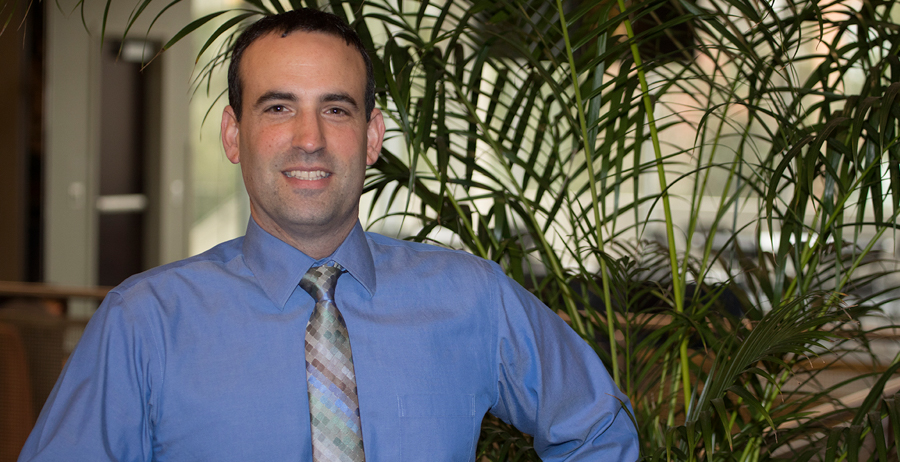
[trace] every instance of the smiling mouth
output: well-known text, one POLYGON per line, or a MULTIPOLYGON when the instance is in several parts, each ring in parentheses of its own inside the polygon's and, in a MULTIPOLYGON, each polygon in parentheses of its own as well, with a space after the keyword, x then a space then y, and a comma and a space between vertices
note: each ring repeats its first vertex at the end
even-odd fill
POLYGON ((303 180, 318 180, 326 178, 330 176, 330 173, 323 171, 287 171, 283 174, 288 177, 303 180))

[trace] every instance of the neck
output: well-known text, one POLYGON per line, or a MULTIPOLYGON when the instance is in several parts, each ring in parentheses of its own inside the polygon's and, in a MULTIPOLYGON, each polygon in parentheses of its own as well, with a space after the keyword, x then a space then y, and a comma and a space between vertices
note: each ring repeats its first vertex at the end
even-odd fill
POLYGON ((352 222, 340 229, 314 230, 307 229, 299 230, 293 229, 289 231, 273 223, 262 223, 253 216, 257 224, 263 229, 279 239, 304 253, 315 260, 322 259, 332 254, 343 242, 355 226, 356 222, 352 222))

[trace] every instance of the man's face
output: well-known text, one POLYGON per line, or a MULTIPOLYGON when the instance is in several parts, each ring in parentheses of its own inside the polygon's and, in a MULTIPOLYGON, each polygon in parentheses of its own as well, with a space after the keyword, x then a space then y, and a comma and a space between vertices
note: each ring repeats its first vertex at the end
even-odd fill
POLYGON ((222 122, 222 137, 226 155, 231 162, 240 164, 254 219, 264 229, 315 258, 327 256, 333 249, 324 249, 326 255, 317 255, 308 248, 314 242, 338 238, 338 245, 356 223, 366 167, 377 160, 385 129, 380 111, 373 111, 370 122, 365 121, 365 66, 359 52, 339 38, 327 34, 296 31, 282 38, 279 34, 268 34, 256 40, 244 52, 239 70, 242 87, 243 119, 238 123, 230 106, 225 109, 222 122))

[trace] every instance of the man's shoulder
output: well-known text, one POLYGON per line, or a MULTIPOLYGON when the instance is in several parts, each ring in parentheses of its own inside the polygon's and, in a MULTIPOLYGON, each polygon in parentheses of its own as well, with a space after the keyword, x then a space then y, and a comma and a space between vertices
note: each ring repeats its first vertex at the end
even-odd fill
POLYGON ((141 287, 166 285, 170 282, 186 278, 191 279, 201 278, 205 276, 213 277, 217 273, 224 273, 232 261, 241 256, 243 237, 239 237, 219 244, 204 252, 187 258, 156 267, 134 275, 130 277, 114 288, 112 292, 122 294, 132 292, 141 287))
POLYGON ((366 235, 376 263, 382 261, 401 262, 405 265, 414 267, 421 265, 438 265, 446 270, 454 269, 482 274, 502 272, 496 263, 477 256, 465 251, 444 247, 437 245, 397 239, 367 231, 366 235))

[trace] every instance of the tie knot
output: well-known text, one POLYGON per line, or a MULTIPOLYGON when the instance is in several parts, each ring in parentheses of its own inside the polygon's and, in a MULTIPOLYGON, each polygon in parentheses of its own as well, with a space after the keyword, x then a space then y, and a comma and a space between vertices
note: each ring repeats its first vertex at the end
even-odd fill
POLYGON ((335 262, 333 266, 324 266, 313 267, 304 275, 299 284, 301 288, 305 290, 314 298, 317 303, 323 300, 332 300, 333 302, 337 279, 342 274, 343 268, 335 262))

